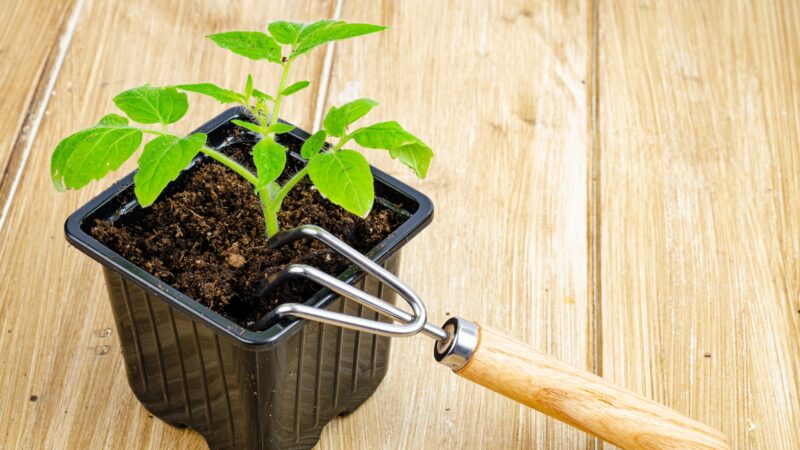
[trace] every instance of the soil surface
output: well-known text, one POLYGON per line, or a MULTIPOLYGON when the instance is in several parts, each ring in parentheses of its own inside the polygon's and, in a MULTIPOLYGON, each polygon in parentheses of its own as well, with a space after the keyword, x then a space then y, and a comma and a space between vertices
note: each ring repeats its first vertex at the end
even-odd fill
MULTIPOLYGON (((305 263, 337 276, 350 265, 345 259, 315 241, 301 240, 274 250, 267 248, 262 207, 248 182, 227 168, 213 161, 207 161, 188 174, 184 186, 172 194, 163 196, 152 206, 143 210, 141 216, 131 223, 98 221, 90 231, 94 237, 124 257, 180 291, 244 326, 259 318, 283 302, 304 302, 319 289, 319 285, 303 280, 292 280, 279 287, 267 299, 254 299, 253 294, 261 279, 292 263, 305 263)), ((318 224, 363 253, 370 250, 399 226, 403 217, 377 203, 367 219, 359 218, 323 199, 306 178, 286 196, 279 217, 280 227, 285 229, 304 224, 318 224)), ((250 155, 251 144, 237 143, 229 146, 225 152, 252 170, 250 155)), ((298 170, 297 164, 289 158, 283 180, 298 170)))

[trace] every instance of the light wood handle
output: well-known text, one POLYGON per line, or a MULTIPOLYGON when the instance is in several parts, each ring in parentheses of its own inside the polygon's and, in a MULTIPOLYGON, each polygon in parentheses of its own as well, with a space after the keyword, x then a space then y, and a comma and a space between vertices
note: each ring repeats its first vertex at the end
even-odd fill
POLYGON ((613 384, 593 374, 576 368, 534 349, 528 345, 491 329, 480 327, 478 346, 465 366, 457 374, 485 387, 625 449, 729 449, 727 438, 719 432, 638 394, 613 384))

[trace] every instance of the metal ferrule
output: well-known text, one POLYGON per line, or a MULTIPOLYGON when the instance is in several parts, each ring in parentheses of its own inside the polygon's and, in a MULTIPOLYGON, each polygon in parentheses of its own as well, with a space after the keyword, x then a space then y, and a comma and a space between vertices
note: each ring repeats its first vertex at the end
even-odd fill
POLYGON ((477 324, 459 317, 452 317, 444 324, 443 329, 449 335, 446 340, 436 342, 434 348, 434 356, 437 361, 449 367, 454 371, 459 371, 465 366, 472 356, 478 346, 479 340, 479 330, 477 324))

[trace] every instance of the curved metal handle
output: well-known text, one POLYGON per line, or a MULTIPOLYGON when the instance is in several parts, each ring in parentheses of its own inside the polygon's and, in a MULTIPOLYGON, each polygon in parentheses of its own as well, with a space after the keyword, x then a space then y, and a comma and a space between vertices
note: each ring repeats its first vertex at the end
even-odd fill
MULTIPOLYGON (((294 303, 280 305, 273 311, 281 317, 288 315, 309 319, 353 329, 391 337, 402 336, 409 336, 422 332, 439 340, 447 339, 447 334, 443 329, 428 323, 425 306, 417 295, 393 274, 320 227, 312 225, 305 225, 277 233, 268 243, 272 249, 302 238, 314 238, 344 256, 363 270, 387 285, 406 301, 414 312, 411 314, 354 287, 313 267, 301 264, 290 265, 267 280, 268 284, 258 293, 259 297, 266 295, 273 287, 289 278, 300 277, 308 279, 328 288, 342 296, 353 300, 381 314, 403 322, 402 324, 393 324, 370 320, 294 303)), ((257 329, 266 324, 266 316, 256 322, 257 329)))

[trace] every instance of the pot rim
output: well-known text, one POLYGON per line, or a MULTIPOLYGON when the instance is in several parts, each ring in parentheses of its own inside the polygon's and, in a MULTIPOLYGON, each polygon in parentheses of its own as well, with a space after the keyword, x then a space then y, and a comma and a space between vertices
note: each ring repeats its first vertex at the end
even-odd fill
MULTIPOLYGON (((205 322, 225 337, 245 346, 266 348, 274 345, 278 341, 297 333, 309 320, 292 317, 281 318, 264 331, 252 331, 213 311, 191 297, 182 293, 126 259, 84 231, 82 225, 87 218, 133 185, 134 170, 71 214, 66 221, 64 226, 67 241, 78 249, 103 265, 116 271, 162 300, 167 302, 196 319, 205 322)), ((394 231, 365 255, 379 263, 385 261, 430 223, 433 217, 433 204, 426 195, 378 169, 370 165, 375 180, 416 203, 418 208, 394 231)), ((230 120, 244 117, 244 112, 239 106, 226 110, 194 131, 209 134, 227 124, 230 120)), ((323 308, 335 300, 338 295, 323 288, 305 301, 306 305, 323 308)), ((351 284, 361 281, 365 274, 352 265, 339 277, 351 284)), ((305 141, 311 135, 298 127, 288 134, 305 141)))

